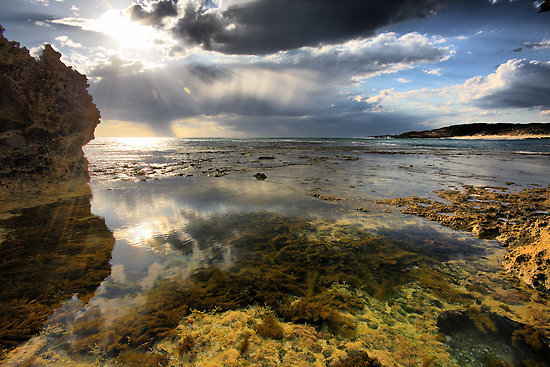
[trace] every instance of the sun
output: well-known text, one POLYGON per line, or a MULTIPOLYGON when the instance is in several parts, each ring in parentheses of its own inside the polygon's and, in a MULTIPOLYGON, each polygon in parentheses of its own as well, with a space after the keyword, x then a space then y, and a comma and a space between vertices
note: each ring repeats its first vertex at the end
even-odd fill
POLYGON ((158 32, 152 27, 144 25, 134 22, 126 15, 124 11, 118 10, 110 10, 105 13, 99 18, 96 21, 97 29, 114 40, 119 44, 119 48, 125 48, 144 49, 149 48, 154 45, 155 38, 158 38, 158 32))

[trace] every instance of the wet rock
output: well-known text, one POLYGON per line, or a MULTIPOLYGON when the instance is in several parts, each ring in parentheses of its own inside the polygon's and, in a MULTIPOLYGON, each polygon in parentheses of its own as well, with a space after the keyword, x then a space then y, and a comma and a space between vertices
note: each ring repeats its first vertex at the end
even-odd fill
MULTIPOLYGON (((38 61, 29 55, 27 48, 20 48, 18 42, 10 42, 1 34, 0 39, 0 89, 2 94, 0 100, 0 197, 16 192, 36 192, 61 183, 65 186, 73 181, 76 186, 89 180, 87 162, 81 148, 94 137, 93 132, 99 121, 99 112, 87 91, 88 84, 85 76, 66 66, 60 60, 61 54, 55 51, 51 46, 47 45, 38 61)), ((0 26, 1 33, 5 30, 0 26)))
POLYGON ((328 195, 324 195, 314 191, 314 192, 309 193, 310 196, 321 199, 327 201, 338 201, 342 200, 342 199, 328 195))
POLYGON ((255 174, 254 173, 253 177, 260 181, 262 181, 268 178, 267 177, 264 173, 259 172, 255 174))
POLYGON ((505 187, 476 187, 464 185, 464 191, 452 190, 436 192, 442 199, 446 199, 449 203, 414 197, 377 201, 381 203, 400 207, 404 213, 417 215, 440 223, 453 229, 472 232, 476 237, 484 239, 498 239, 507 250, 503 264, 505 270, 513 273, 529 285, 550 292, 550 218, 548 214, 550 210, 550 187, 529 189, 514 193, 508 193, 505 187))
POLYGON ((534 223, 520 227, 519 233, 514 236, 508 235, 502 237, 509 249, 505 255, 503 266, 505 270, 517 274, 522 280, 536 288, 550 289, 550 228, 546 219, 537 219, 534 223))
POLYGON ((261 156, 256 159, 261 160, 271 160, 275 159, 275 157, 271 156, 261 156))
POLYGON ((477 237, 481 239, 493 239, 499 235, 500 231, 498 227, 496 226, 487 226, 482 224, 480 225, 475 225, 472 229, 472 233, 477 237))

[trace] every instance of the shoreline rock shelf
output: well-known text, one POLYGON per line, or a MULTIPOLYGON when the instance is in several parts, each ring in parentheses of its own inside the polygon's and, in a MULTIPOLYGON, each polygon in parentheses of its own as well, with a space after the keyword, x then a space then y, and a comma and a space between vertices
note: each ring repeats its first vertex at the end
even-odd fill
POLYGON ((507 250, 503 263, 503 269, 514 274, 531 286, 546 291, 550 291, 550 187, 528 189, 511 194, 506 187, 482 187, 464 186, 464 192, 456 190, 445 190, 437 191, 438 196, 448 202, 436 201, 418 197, 401 198, 377 201, 377 203, 398 206, 403 213, 420 216, 457 230, 472 232, 477 237, 483 239, 497 239, 507 250))
POLYGON ((67 190, 89 180, 88 163, 81 148, 94 137, 94 130, 99 122, 100 114, 87 91, 88 85, 86 77, 59 61, 62 55, 47 44, 39 60, 33 59, 26 48, 21 48, 17 42, 7 40, 3 35, 4 28, 0 27, 0 126, 0 198, 4 198, 11 194, 58 190, 67 190))

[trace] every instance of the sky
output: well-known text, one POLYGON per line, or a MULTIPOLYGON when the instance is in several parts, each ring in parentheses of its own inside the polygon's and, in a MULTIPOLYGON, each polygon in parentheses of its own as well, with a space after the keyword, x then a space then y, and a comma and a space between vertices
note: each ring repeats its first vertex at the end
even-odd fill
POLYGON ((147 0, 1 0, 0 21, 6 38, 17 41, 37 58, 47 42, 63 54, 61 61, 88 76, 91 94, 103 116, 95 136, 265 137, 358 137, 398 133, 472 122, 550 122, 550 12, 539 12, 540 1, 520 0, 147 0))

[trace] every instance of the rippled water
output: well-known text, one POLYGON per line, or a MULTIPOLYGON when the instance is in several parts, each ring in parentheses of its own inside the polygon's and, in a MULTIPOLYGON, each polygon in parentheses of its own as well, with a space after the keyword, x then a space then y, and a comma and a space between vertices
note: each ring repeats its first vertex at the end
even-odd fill
MULTIPOLYGON (((549 299, 499 271, 504 250, 496 241, 484 241, 374 203, 374 199, 415 195, 435 198, 434 189, 461 188, 461 184, 506 186, 511 190, 550 184, 548 155, 550 141, 487 141, 351 139, 95 139, 85 149, 90 165, 92 198, 90 207, 74 212, 74 201, 20 211, 0 220, 1 228, 7 228, 4 244, 20 245, 9 233, 34 227, 30 236, 38 241, 46 235, 52 237, 50 252, 59 244, 59 259, 48 260, 48 264, 59 262, 70 268, 72 255, 87 269, 72 268, 72 279, 88 279, 104 270, 105 259, 87 260, 85 249, 93 243, 111 252, 110 273, 76 288, 70 280, 61 293, 75 296, 58 299, 63 305, 49 315, 40 335, 11 352, 5 364, 65 365, 333 365, 374 357, 386 366, 469 366, 548 365, 549 299), (87 223, 93 218, 103 218, 116 243, 97 242, 92 235, 106 234, 87 223), (83 223, 83 228, 93 228, 85 238, 65 235, 82 231, 65 223, 83 223), (33 227, 37 212, 47 219, 33 227), (268 177, 263 182, 252 177, 259 171, 268 177), (53 226, 58 229, 59 235, 51 236, 53 226)), ((0 271, 8 279, 15 260, 0 271)), ((45 293, 28 302, 42 304, 45 293)))

